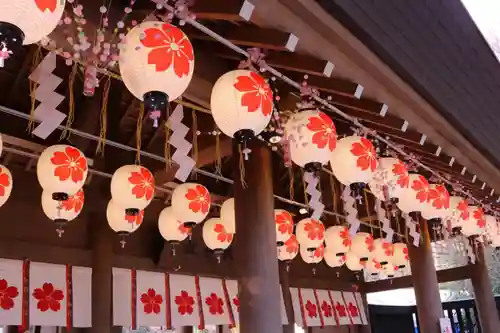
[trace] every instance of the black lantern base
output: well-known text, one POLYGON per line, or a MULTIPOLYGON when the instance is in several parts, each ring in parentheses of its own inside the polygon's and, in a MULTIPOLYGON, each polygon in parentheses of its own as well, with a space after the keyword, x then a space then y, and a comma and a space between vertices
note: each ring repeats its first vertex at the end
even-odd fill
POLYGON ((69 199, 69 195, 67 193, 59 192, 55 192, 53 193, 52 194, 52 199, 56 201, 65 201, 69 199))
POLYGON ((25 37, 23 31, 18 27, 10 23, 6 22, 0 22, 0 54, 2 59, 6 59, 10 54, 14 53, 22 47, 25 37))
POLYGON ((315 173, 321 170, 321 163, 317 162, 309 162, 311 163, 307 163, 304 167, 307 172, 315 173))
POLYGON ((127 216, 137 216, 139 214, 140 210, 136 208, 129 208, 125 209, 125 212, 127 216))
POLYGON ((166 119, 166 113, 169 101, 169 97, 166 93, 159 91, 152 91, 144 94, 143 98, 145 111, 148 113, 148 117, 154 121, 154 127, 158 127, 158 123, 159 119, 166 119))
POLYGON ((251 138, 255 136, 255 132, 254 134, 253 130, 247 129, 243 129, 234 133, 234 139, 238 141, 240 143, 247 143, 251 138))
POLYGON ((360 260, 360 262, 366 262, 370 259, 367 257, 361 257, 360 260))

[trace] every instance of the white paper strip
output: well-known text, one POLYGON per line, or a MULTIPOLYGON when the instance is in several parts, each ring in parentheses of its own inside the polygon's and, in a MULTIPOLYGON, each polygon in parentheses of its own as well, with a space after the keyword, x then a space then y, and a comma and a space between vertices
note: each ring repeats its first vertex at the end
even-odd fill
POLYGON ((380 222, 381 222, 382 226, 382 231, 386 232, 385 241, 386 241, 390 243, 394 242, 393 241, 394 230, 392 229, 390 220, 387 217, 386 211, 383 206, 381 200, 377 199, 376 202, 376 206, 375 208, 377 213, 377 217, 380 222))
POLYGON ((417 248, 420 244, 420 234, 416 231, 417 222, 413 220, 411 216, 407 213, 403 213, 402 216, 405 220, 407 226, 409 230, 409 234, 413 239, 413 245, 417 248))
POLYGON ((345 186, 342 195, 342 200, 344 203, 344 210, 346 214, 346 221, 350 224, 349 232, 352 237, 355 236, 361 224, 357 217, 358 212, 355 206, 355 200, 351 193, 351 190, 349 186, 345 186))
POLYGON ((185 182, 195 165, 195 162, 188 154, 192 147, 192 144, 185 140, 185 135, 189 132, 189 128, 182 123, 183 117, 184 117, 182 104, 178 104, 168 119, 167 126, 172 130, 172 134, 168 142, 177 149, 172 156, 172 160, 178 164, 179 168, 174 176, 180 181, 185 182))
POLYGON ((304 172, 304 180, 307 184, 306 189, 306 193, 310 195, 309 205, 312 210, 312 218, 316 220, 320 219, 323 213, 324 209, 324 204, 322 204, 320 200, 321 196, 321 191, 318 190, 317 187, 319 180, 312 172, 304 172))

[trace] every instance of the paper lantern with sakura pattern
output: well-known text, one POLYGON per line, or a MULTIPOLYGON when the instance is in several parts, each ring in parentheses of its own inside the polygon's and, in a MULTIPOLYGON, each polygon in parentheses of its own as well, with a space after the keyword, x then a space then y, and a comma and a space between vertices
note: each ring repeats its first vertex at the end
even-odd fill
POLYGON ((4 205, 7 201, 9 198, 11 194, 13 186, 13 180, 12 175, 8 169, 4 166, 0 164, 0 207, 4 205))
POLYGON ((422 211, 425 205, 430 198, 430 185, 427 179, 423 176, 419 174, 410 174, 409 179, 409 187, 401 190, 401 193, 397 205, 399 209, 405 213, 410 213, 416 211, 422 211))
POLYGON ((430 184, 429 189, 429 200, 424 204, 421 212, 422 216, 426 219, 441 218, 445 218, 449 214, 450 204, 450 195, 447 189, 441 184, 430 184))
POLYGON ((394 248, 393 244, 387 241, 383 238, 378 238, 373 241, 373 247, 374 249, 372 255, 373 258, 382 265, 385 265, 391 262, 394 256, 394 248))
POLYGON ((387 200, 391 198, 398 198, 401 192, 401 190, 409 187, 409 173, 405 164, 399 159, 391 157, 383 157, 378 160, 378 165, 372 179, 368 183, 371 193, 377 198, 381 200, 387 200))
POLYGON ((285 241, 284 245, 280 246, 277 247, 277 251, 278 259, 281 261, 288 262, 292 260, 296 257, 299 252, 299 244, 295 235, 293 234, 292 234, 289 239, 285 241))
POLYGON ((468 220, 464 221, 461 231, 466 237, 480 235, 486 232, 486 218, 482 207, 476 206, 469 206, 470 215, 468 220))
POLYGON ((323 244, 325 231, 324 225, 321 221, 310 218, 300 220, 296 226, 296 233, 297 239, 301 247, 311 250, 319 247, 323 244))
POLYGON ((326 264, 330 267, 334 268, 336 267, 340 267, 344 265, 346 261, 346 255, 341 256, 337 255, 337 252, 333 249, 331 248, 327 245, 324 250, 324 260, 326 264))
POLYGON ((206 187, 200 184, 192 183, 185 183, 176 187, 173 192, 171 202, 172 208, 177 220, 182 222, 187 227, 191 227, 202 222, 207 216, 210 210, 211 202, 210 194, 206 187))
POLYGON ((73 220, 78 217, 81 212, 83 208, 84 202, 84 192, 81 188, 78 192, 68 198, 67 200, 61 201, 54 200, 51 193, 47 191, 43 191, 41 201, 42 210, 49 219, 55 222, 58 229, 62 229, 67 223, 73 220))
POLYGON ((18 0, 12 1, 8 0, 0 1, 0 21, 3 25, 0 30, 3 36, 8 36, 7 47, 12 50, 12 43, 18 45, 27 45, 37 43, 52 32, 58 24, 62 16, 65 6, 66 0, 18 0), (12 37, 17 40, 12 41, 12 37), (10 24, 13 26, 6 26, 10 24))
POLYGON ((446 223, 446 227, 452 230, 457 231, 462 228, 463 223, 464 223, 469 219, 470 215, 469 207, 466 199, 462 197, 458 196, 450 196, 450 203, 448 211, 442 222, 446 223))
POLYGON ((500 231, 499 229, 498 222, 496 216, 488 214, 485 214, 486 225, 485 227, 486 231, 485 231, 488 236, 490 238, 498 235, 500 231))
POLYGON ((114 205, 121 207, 129 215, 133 215, 146 208, 153 199, 155 188, 154 179, 152 173, 145 167, 138 165, 125 165, 116 170, 111 179, 111 194, 114 205))
POLYGON ((40 156, 37 163, 37 176, 40 184, 43 189, 54 196, 54 199, 63 200, 79 191, 83 186, 87 178, 88 170, 87 159, 81 151, 74 147, 66 145, 54 145, 45 149, 40 156))
POLYGON ((408 265, 409 257, 408 249, 407 244, 401 242, 393 243, 394 255, 391 261, 391 264, 400 268, 404 268, 408 265))
POLYGON ((324 255, 324 246, 322 243, 321 245, 313 250, 312 251, 305 247, 301 246, 300 245, 300 250, 299 250, 301 257, 305 263, 310 264, 316 264, 320 263, 323 259, 324 255))
POLYGON ((346 259, 345 264, 350 271, 356 272, 360 271, 364 269, 364 263, 367 261, 361 261, 359 257, 354 253, 350 251, 346 255, 346 259))
POLYGON ((211 218, 204 223, 202 232, 202 236, 206 246, 211 250, 217 255, 223 254, 221 253, 230 246, 234 238, 234 234, 227 231, 221 219, 219 218, 211 218))
POLYGON ((358 259, 362 261, 366 261, 373 256, 374 246, 374 240, 373 236, 369 233, 363 232, 358 232, 353 238, 352 240, 350 252, 355 255, 358 259))
POLYGON ((231 233, 235 233, 236 229, 235 224, 235 205, 234 198, 230 198, 225 200, 221 206, 220 215, 220 217, 227 231, 231 233))
POLYGON ((332 226, 326 229, 325 234, 325 244, 330 251, 334 251, 337 256, 343 256, 350 250, 352 241, 349 232, 348 228, 346 226, 342 226, 336 225, 338 226, 332 226))
POLYGON ((375 149, 371 141, 366 138, 354 135, 343 138, 337 141, 337 147, 330 157, 330 164, 335 177, 343 184, 347 186, 354 183, 366 183, 370 181, 375 173, 377 168, 377 157, 375 149))
POLYGON ((185 226, 182 222, 178 220, 175 214, 172 206, 170 206, 165 208, 160 212, 158 220, 158 225, 159 231, 163 238, 168 242, 172 244, 176 244, 183 241, 190 235, 191 229, 185 226))
POLYGON ((290 157, 294 163, 301 167, 316 164, 326 164, 329 160, 331 153, 335 150, 337 137, 336 129, 334 124, 330 117, 324 113, 316 109, 317 110, 307 110, 294 113, 287 121, 284 128, 284 137, 288 140, 290 151, 290 157))
POLYGON ((293 233, 294 228, 294 224, 292 216, 288 211, 280 209, 274 209, 274 216, 276 231, 276 239, 278 246, 282 245, 290 238, 293 233))
POLYGON ((136 231, 141 225, 143 221, 144 215, 144 210, 140 210, 137 215, 127 215, 121 206, 115 204, 113 199, 108 202, 106 213, 107 220, 110 227, 114 232, 121 236, 126 236, 136 231))
POLYGON ((211 111, 214 119, 219 129, 225 134, 230 137, 236 137, 242 140, 251 136, 257 135, 264 130, 270 121, 273 109, 273 94, 269 85, 260 74, 249 70, 241 69, 237 69, 226 73, 217 80, 213 88, 211 96, 211 111))
POLYGON ((380 272, 382 269, 382 264, 374 258, 370 258, 364 265, 364 271, 369 275, 374 276, 378 276, 380 272))

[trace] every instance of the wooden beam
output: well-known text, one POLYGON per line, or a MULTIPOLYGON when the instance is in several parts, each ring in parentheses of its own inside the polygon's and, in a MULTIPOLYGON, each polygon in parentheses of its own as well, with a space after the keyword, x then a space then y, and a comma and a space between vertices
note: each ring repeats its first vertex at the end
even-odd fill
POLYGON ((315 88, 323 92, 344 95, 350 98, 360 98, 364 88, 360 85, 344 79, 332 77, 319 76, 315 75, 308 75, 307 79, 300 73, 289 71, 284 71, 284 74, 293 80, 300 82, 305 80, 310 87, 315 88))
POLYGON ((191 12, 195 14, 197 19, 221 20, 236 21, 249 21, 253 13, 255 7, 250 1, 244 0, 198 0, 190 9, 191 12))

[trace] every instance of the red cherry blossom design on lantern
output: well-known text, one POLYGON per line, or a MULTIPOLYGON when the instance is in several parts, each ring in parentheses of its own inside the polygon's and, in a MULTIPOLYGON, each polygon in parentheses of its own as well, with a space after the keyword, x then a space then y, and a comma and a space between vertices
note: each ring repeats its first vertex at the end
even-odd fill
POLYGON ((299 249, 299 244, 296 238, 296 235, 292 234, 290 238, 286 241, 284 245, 286 248, 287 253, 298 253, 299 249))
POLYGON ((408 188, 409 186, 409 174, 406 166, 402 161, 398 160, 398 162, 393 165, 392 171, 395 175, 399 176, 397 182, 398 185, 402 188, 408 188))
POLYGON ((148 55, 148 64, 155 65, 156 72, 164 72, 168 70, 172 67, 176 75, 180 78, 189 74, 194 58, 193 48, 185 34, 175 26, 165 23, 159 28, 149 28, 144 30, 143 35, 140 41, 144 47, 152 48, 148 55))
POLYGON ((185 226, 184 225, 184 224, 179 222, 179 224, 178 229, 180 233, 185 234, 190 234, 192 230, 192 229, 185 226))
POLYGON ((125 214, 124 217, 128 223, 134 224, 138 226, 139 226, 142 224, 144 216, 144 210, 142 210, 136 215, 129 215, 125 214))
POLYGON ((440 185, 436 185, 435 187, 429 190, 429 200, 432 201, 432 206, 437 209, 448 209, 450 204, 450 197, 449 193, 444 186, 440 185))
POLYGON ((144 309, 144 313, 149 314, 153 313, 155 314, 159 314, 161 310, 161 306, 163 302, 163 298, 162 295, 156 293, 156 292, 153 288, 149 288, 147 292, 148 293, 143 293, 141 296, 141 302, 143 303, 144 309))
POLYGON ((44 12, 47 10, 53 13, 56 9, 57 5, 57 0, 35 0, 35 2, 40 11, 44 12))
POLYGON ((74 210, 75 213, 79 213, 82 210, 84 202, 84 191, 80 189, 77 193, 72 196, 70 196, 67 200, 63 201, 62 202, 62 208, 68 212, 74 210))
POLYGON ((343 246, 348 247, 350 247, 352 242, 351 237, 349 233, 349 232, 348 228, 344 228, 343 231, 340 232, 339 235, 342 240, 342 242, 343 246))
POLYGON ((417 179, 413 180, 413 182, 411 188, 416 192, 416 199, 420 201, 422 203, 429 201, 430 187, 429 183, 425 177, 420 175, 417 179))
POLYGON ((357 306, 350 302, 349 302, 348 306, 348 310, 352 318, 353 317, 358 317, 359 313, 357 306))
POLYGON ((346 317, 347 315, 346 309, 344 305, 343 305, 339 302, 337 302, 335 308, 337 312, 339 317, 346 317))
POLYGON ((332 153, 336 146, 336 129, 334 124, 330 117, 323 113, 324 112, 319 112, 317 117, 309 117, 307 127, 310 131, 315 132, 312 137, 312 143, 316 144, 317 147, 321 149, 325 148, 328 144, 328 148, 332 153))
POLYGON ((408 262, 409 258, 409 253, 408 248, 403 248, 403 253, 405 256, 404 255, 405 260, 407 260, 408 262))
POLYGON ((277 214, 275 214, 275 222, 277 225, 277 229, 281 234, 285 234, 290 235, 293 233, 293 221, 292 217, 290 213, 285 211, 282 211, 277 214))
POLYGON ((134 171, 129 175, 128 181, 133 185, 132 192, 138 200, 139 199, 144 198, 149 201, 153 198, 154 192, 154 179, 152 173, 147 169, 143 167, 140 167, 139 172, 134 171))
POLYGON ((0 167, 0 196, 4 196, 6 191, 5 192, 5 188, 8 188, 11 184, 10 178, 6 172, 5 173, 4 168, 0 167))
POLYGON ((357 167, 364 171, 369 169, 373 172, 375 172, 377 165, 376 152, 374 147, 372 143, 368 139, 361 137, 359 142, 355 142, 352 144, 351 153, 356 156, 358 156, 357 163, 357 167))
POLYGON ((190 296, 188 292, 184 290, 182 290, 180 295, 176 296, 175 299, 175 303, 178 307, 178 313, 182 315, 190 315, 193 313, 194 309, 194 297, 190 296))
POLYGON ((238 297, 234 297, 233 299, 233 303, 237 310, 237 312, 240 312, 240 302, 238 297))
POLYGON ((365 239, 365 243, 369 252, 373 252, 374 250, 374 239, 372 235, 370 233, 365 239))
POLYGON ((222 224, 219 223, 214 226, 214 232, 218 234, 217 237, 217 238, 219 241, 225 243, 223 242, 231 243, 234 235, 231 233, 227 233, 225 228, 223 224, 222 224))
POLYGON ((0 308, 4 310, 9 310, 13 308, 14 306, 14 301, 13 299, 17 297, 19 294, 17 287, 13 286, 9 286, 7 281, 5 279, 1 279, 0 282, 0 308))
POLYGON ((477 207, 474 211, 473 213, 473 217, 476 221, 477 226, 480 228, 484 228, 486 224, 486 222, 484 212, 482 208, 481 207, 477 207))
POLYGON ((320 222, 314 219, 310 219, 309 222, 305 223, 304 228, 304 229, 308 234, 308 238, 312 240, 316 240, 317 239, 319 240, 324 238, 324 233, 325 229, 323 224, 320 222))
POLYGON ((457 209, 461 212, 460 214, 460 218, 464 220, 465 220, 469 219, 469 207, 467 201, 468 200, 461 200, 457 206, 457 209))
POLYGON ((332 306, 325 301, 323 301, 321 307, 322 312, 324 317, 328 318, 333 316, 333 311, 332 306))
POLYGON ((75 183, 79 182, 83 180, 84 174, 87 170, 87 161, 85 157, 81 154, 79 150, 73 147, 66 147, 64 152, 60 151, 54 152, 52 157, 50 160, 52 164, 56 166, 54 170, 54 176, 58 177, 60 181, 65 181, 71 178, 71 180, 75 183))
POLYGON ((248 75, 237 76, 234 88, 244 94, 241 98, 241 105, 247 107, 248 112, 255 112, 260 108, 263 115, 266 116, 270 115, 272 111, 272 105, 273 97, 272 92, 269 86, 265 81, 263 77, 258 74, 250 71, 248 75))
POLYGON ((224 303, 222 299, 223 298, 218 297, 216 293, 211 293, 209 297, 206 297, 205 302, 209 307, 209 312, 213 315, 221 315, 224 313, 223 308, 224 303))
POLYGON ((57 312, 61 309, 60 301, 64 300, 64 295, 63 291, 59 289, 55 289, 52 283, 44 283, 41 288, 35 288, 32 295, 37 301, 37 307, 40 311, 45 312, 49 310, 57 312))
POLYGON ((196 185, 195 188, 189 188, 185 195, 185 198, 190 201, 188 208, 195 213, 201 212, 204 214, 208 213, 211 203, 211 199, 208 190, 204 186, 200 185, 196 185))
POLYGON ((324 256, 324 246, 322 243, 319 247, 314 250, 313 255, 314 257, 319 258, 323 258, 324 256))
POLYGON ((382 267, 382 265, 377 260, 373 259, 372 260, 374 268, 379 269, 383 268, 382 267))
POLYGON ((394 245, 391 243, 387 242, 383 242, 382 247, 386 256, 394 256, 394 245))
POLYGON ((317 313, 317 306, 314 304, 309 300, 308 300, 305 306, 305 308, 307 312, 309 317, 312 318, 316 318, 318 314, 317 313))

